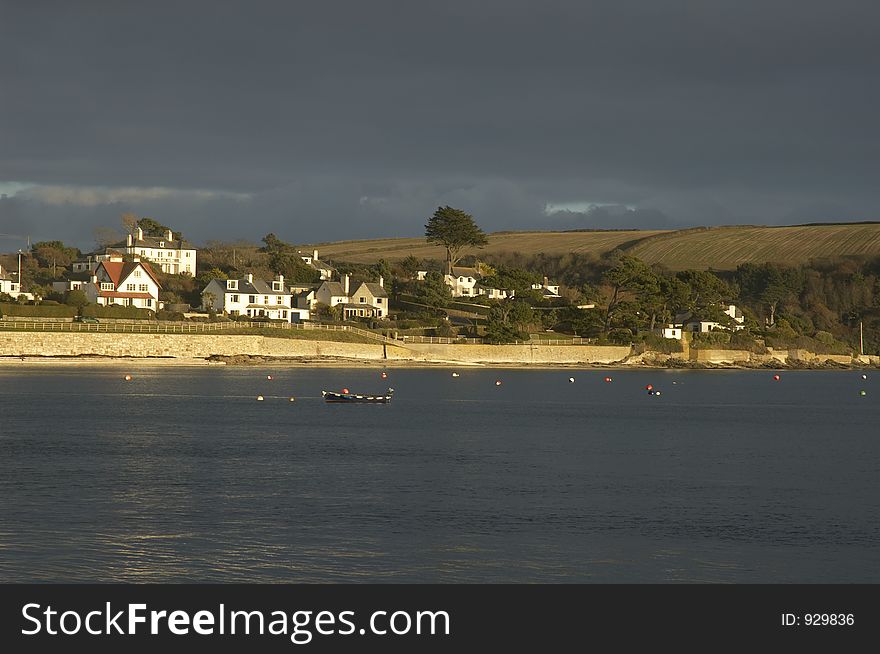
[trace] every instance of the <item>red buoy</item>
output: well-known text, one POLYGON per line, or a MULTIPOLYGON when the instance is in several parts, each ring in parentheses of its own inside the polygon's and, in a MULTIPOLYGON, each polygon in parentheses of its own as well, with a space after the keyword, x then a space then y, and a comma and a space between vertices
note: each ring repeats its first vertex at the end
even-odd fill
POLYGON ((606 383, 610 383, 612 382, 612 378, 607 376, 604 379, 604 380, 606 383))
POLYGON ((342 391, 342 393, 347 394, 350 392, 348 388, 343 388, 342 391))
POLYGON ((649 384, 644 388, 649 391, 653 390, 653 385, 649 384))
POLYGON ((388 378, 387 377, 387 373, 383 371, 381 374, 381 378, 384 379, 388 378))
POLYGON ((779 381, 780 379, 780 375, 777 374, 773 376, 774 381, 779 381))

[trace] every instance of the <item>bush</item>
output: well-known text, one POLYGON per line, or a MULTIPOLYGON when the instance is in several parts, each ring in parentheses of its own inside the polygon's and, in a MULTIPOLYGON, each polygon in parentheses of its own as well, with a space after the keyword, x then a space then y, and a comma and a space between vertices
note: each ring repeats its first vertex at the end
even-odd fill
POLYGON ((645 348, 639 348, 643 351, 647 350, 669 354, 674 353, 683 352, 682 342, 677 339, 665 338, 657 334, 649 333, 645 334, 643 342, 645 348))
POLYGON ((75 316, 77 311, 75 307, 60 305, 25 305, 10 303, 0 303, 0 316, 35 317, 71 318, 75 316))
POLYGON ((163 321, 181 321, 185 320, 185 316, 182 312, 161 310, 156 313, 156 319, 163 321))
POLYGON ((155 315, 153 311, 146 309, 129 306, 114 305, 104 306, 91 304, 81 308, 81 315, 85 317, 108 318, 151 320, 155 319, 155 315))

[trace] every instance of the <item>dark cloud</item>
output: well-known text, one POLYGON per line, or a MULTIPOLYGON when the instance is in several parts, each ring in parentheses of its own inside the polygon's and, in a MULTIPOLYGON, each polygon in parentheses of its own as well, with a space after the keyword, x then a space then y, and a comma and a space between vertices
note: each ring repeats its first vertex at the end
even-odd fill
POLYGON ((546 205, 622 205, 639 209, 601 218, 649 226, 665 216, 672 225, 878 218, 880 149, 876 116, 880 103, 880 54, 875 35, 880 9, 874 2, 754 1, 529 2, 502 0, 436 2, 325 2, 5 3, 0 25, 0 193, 5 180, 55 188, 0 200, 1 233, 16 229, 88 242, 91 228, 129 208, 179 226, 197 239, 259 235, 271 230, 298 241, 418 233, 432 208, 449 201, 473 212, 487 229, 549 228, 559 223, 546 205), (163 193, 95 193, 77 196, 75 189, 163 189, 163 193))

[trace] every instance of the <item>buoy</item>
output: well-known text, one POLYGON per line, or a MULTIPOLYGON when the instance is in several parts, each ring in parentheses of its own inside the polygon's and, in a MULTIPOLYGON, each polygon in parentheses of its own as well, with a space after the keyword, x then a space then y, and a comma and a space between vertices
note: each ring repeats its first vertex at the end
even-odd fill
POLYGON ((264 399, 265 398, 261 395, 258 395, 256 399, 258 400, 256 401, 263 401, 264 399))
POLYGON ((607 375, 604 379, 604 380, 606 383, 610 383, 612 382, 612 378, 608 376, 607 375))
POLYGON ((453 372, 452 375, 452 377, 458 377, 460 376, 459 373, 455 372, 453 372))
POLYGON ((383 371, 381 374, 381 378, 384 379, 388 378, 387 377, 387 373, 383 371))
POLYGON ((777 374, 773 376, 774 381, 779 381, 780 379, 780 375, 777 374))
POLYGON ((130 381, 132 380, 132 376, 128 374, 124 377, 125 382, 126 381, 130 381))
POLYGON ((503 383, 499 380, 496 380, 495 383, 496 386, 499 386, 503 383))
POLYGON ((863 380, 866 380, 867 379, 867 375, 866 374, 862 374, 862 376, 861 376, 863 380))
POLYGON ((272 376, 271 375, 267 375, 267 380, 272 380, 272 376))
POLYGON ((649 391, 653 390, 653 385, 649 384, 644 388, 649 391))
POLYGON ((295 398, 294 397, 290 397, 289 400, 289 402, 295 402, 295 398))
POLYGON ((343 388, 342 391, 342 393, 347 394, 350 392, 348 388, 343 388))
POLYGON ((861 390, 860 392, 860 396, 866 396, 866 392, 865 390, 861 390))
POLYGON ((677 385, 677 381, 676 381, 671 382, 675 385, 676 383, 677 385))
POLYGON ((659 391, 654 391, 653 394, 657 396, 660 396, 661 394, 661 392, 659 391))
POLYGON ((574 383, 575 382, 575 378, 574 377, 570 377, 569 380, 570 383, 574 383))

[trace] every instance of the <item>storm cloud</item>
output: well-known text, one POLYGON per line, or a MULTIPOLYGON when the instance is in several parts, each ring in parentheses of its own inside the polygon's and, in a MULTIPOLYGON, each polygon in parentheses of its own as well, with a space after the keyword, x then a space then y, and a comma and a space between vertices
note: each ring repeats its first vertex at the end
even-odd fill
MULTIPOLYGON (((119 224, 119 214, 131 210, 177 227, 196 242, 227 238, 257 239, 270 230, 293 242, 420 234, 427 216, 441 203, 471 211, 486 230, 713 225, 880 219, 880 128, 880 53, 875 34, 880 12, 877 3, 752 0, 526 2, 490 0, 438 2, 313 2, 39 2, 6 2, 0 10, 0 195, 0 233, 90 243, 94 226, 119 224)), ((16 241, 0 235, 0 250, 12 248, 16 241)))

